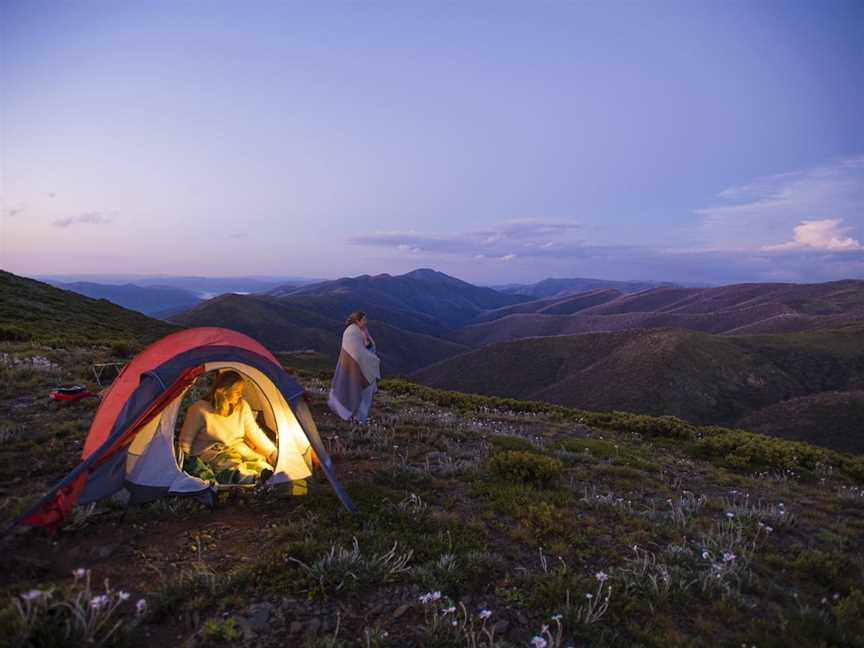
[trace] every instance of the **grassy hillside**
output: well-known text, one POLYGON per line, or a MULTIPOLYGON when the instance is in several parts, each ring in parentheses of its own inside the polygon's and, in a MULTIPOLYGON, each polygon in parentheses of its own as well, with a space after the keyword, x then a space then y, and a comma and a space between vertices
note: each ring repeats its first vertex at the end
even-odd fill
MULTIPOLYGON (((506 401, 441 391, 399 381, 383 382, 368 426, 349 426, 332 416, 324 404, 327 382, 305 380, 320 431, 333 456, 337 474, 360 509, 359 516, 346 514, 319 472, 311 481, 310 496, 290 498, 278 491, 224 493, 213 511, 183 497, 125 509, 120 499, 77 509, 72 523, 53 536, 33 531, 5 538, 0 556, 0 645, 85 645, 87 626, 75 622, 74 610, 91 616, 104 595, 104 624, 93 629, 89 643, 106 645, 299 646, 306 648, 523 647, 539 635, 551 646, 586 645, 600 648, 722 646, 861 646, 864 635, 864 466, 862 460, 806 445, 737 431, 690 426, 676 419, 600 414, 540 403, 506 401)), ((7 520, 74 465, 94 408, 86 403, 50 411, 36 400, 17 412, 29 412, 30 425, 7 432, 0 450, 3 495, 0 520, 7 520)), ((74 358, 57 357, 61 371, 74 371, 74 358)))
MULTIPOLYGON (((189 326, 222 326, 246 333, 276 351, 312 350, 327 357, 334 365, 339 353, 344 322, 298 306, 296 302, 273 296, 256 296, 226 295, 207 302, 192 310, 175 317, 174 321, 189 326)), ((378 321, 372 316, 369 327, 380 350, 383 371, 390 375, 408 372, 465 351, 465 347, 442 339, 402 330, 387 323, 378 321)))
MULTIPOLYGON (((758 410, 789 399, 829 391, 859 389, 864 385, 864 333, 861 328, 780 336, 715 336, 684 330, 640 330, 572 336, 534 338, 496 344, 439 363, 412 374, 416 380, 431 386, 496 396, 539 400, 596 410, 621 410, 644 413, 676 415, 695 422, 732 424, 758 410)), ((852 418, 837 416, 838 433, 822 436, 817 425, 810 430, 809 440, 832 447, 864 451, 864 433, 852 418)))
POLYGON ((74 292, 58 289, 47 284, 0 271, 0 340, 81 346, 110 345, 112 341, 128 341, 132 344, 141 346, 177 330, 176 326, 150 318, 140 313, 128 310, 103 299, 92 299, 74 292))

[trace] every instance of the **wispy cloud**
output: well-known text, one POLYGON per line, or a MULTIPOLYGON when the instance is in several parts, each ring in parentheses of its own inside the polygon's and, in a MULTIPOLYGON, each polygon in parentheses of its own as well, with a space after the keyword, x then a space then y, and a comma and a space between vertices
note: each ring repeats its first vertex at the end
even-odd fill
POLYGON ((6 211, 6 217, 13 218, 19 215, 25 211, 25 207, 23 204, 17 206, 8 208, 6 211))
POLYGON ((107 213, 95 211, 93 212, 88 212, 75 216, 60 218, 56 219, 52 222, 52 226, 63 228, 78 224, 86 224, 93 225, 106 224, 112 222, 117 212, 107 213))
POLYGON ((354 236, 348 240, 351 244, 389 248, 402 253, 418 254, 425 253, 463 256, 467 258, 512 260, 518 257, 555 256, 574 254, 581 242, 562 238, 580 227, 577 222, 535 219, 509 220, 490 228, 462 233, 450 236, 435 236, 419 234, 415 232, 388 232, 354 236))

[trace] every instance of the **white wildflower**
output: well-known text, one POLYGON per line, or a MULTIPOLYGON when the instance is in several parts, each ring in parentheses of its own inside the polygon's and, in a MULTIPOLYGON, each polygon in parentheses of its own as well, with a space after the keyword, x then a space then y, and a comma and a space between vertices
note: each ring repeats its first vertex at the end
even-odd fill
POLYGON ((99 595, 92 598, 90 602, 90 607, 97 610, 105 606, 108 602, 108 595, 99 595))
POLYGON ((440 590, 435 592, 431 592, 424 594, 419 597, 420 603, 427 604, 431 602, 437 602, 441 597, 440 590))
POLYGON ((601 583, 607 581, 609 577, 608 576, 605 572, 601 571, 600 571, 595 574, 595 576, 596 580, 601 583))
POLYGON ((455 613, 456 609, 455 605, 450 607, 445 609, 444 608, 443 613, 444 615, 455 613))
POLYGON ((736 555, 734 553, 730 552, 724 552, 723 555, 723 561, 728 563, 733 561, 736 559, 736 555))
POLYGON ((131 595, 127 592, 123 591, 119 591, 118 593, 118 597, 120 601, 125 601, 129 599, 131 595))
POLYGON ((139 599, 136 604, 136 615, 141 616, 146 613, 147 608, 147 604, 145 599, 139 599))
POLYGON ((531 640, 531 644, 533 648, 547 648, 548 642, 542 637, 536 634, 531 640))
POLYGON ((563 615, 559 613, 552 616, 551 619, 557 622, 558 621, 560 621, 563 617, 563 615))
POLYGON ((26 601, 33 601, 38 599, 45 595, 45 591, 34 589, 20 595, 26 601))
POLYGON ((585 595, 588 600, 589 598, 589 600, 593 598, 593 594, 589 593, 588 593, 585 595))
POLYGON ((86 577, 89 571, 83 568, 78 568, 74 570, 73 571, 73 575, 76 580, 81 579, 86 577))
POLYGON ((484 609, 480 611, 479 616, 480 619, 485 620, 491 617, 492 613, 489 609, 484 609))

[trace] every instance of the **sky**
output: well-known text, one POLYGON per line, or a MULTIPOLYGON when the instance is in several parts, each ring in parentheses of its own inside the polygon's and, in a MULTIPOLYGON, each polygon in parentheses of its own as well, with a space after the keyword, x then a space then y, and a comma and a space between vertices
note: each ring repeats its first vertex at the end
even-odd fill
POLYGON ((326 277, 402 272, 428 266, 475 283, 533 282, 550 276, 694 282, 817 281, 864 277, 864 6, 859 0, 526 2, 169 2, 0 0, 0 268, 23 275, 133 273, 214 276, 263 275, 326 277))

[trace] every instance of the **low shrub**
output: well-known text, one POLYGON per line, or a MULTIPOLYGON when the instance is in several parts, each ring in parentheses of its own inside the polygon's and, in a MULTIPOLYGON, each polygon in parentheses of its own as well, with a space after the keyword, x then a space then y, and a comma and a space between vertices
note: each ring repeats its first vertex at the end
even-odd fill
POLYGON ((132 340, 115 340, 110 343, 110 349, 112 357, 124 359, 134 356, 140 349, 141 345, 137 342, 132 340))
POLYGON ((329 552, 310 564, 291 556, 290 561, 298 565, 305 573, 305 578, 299 586, 307 591, 310 597, 323 597, 341 594, 351 594, 363 591, 371 586, 392 582, 411 571, 410 562, 414 551, 400 553, 396 542, 389 551, 381 554, 364 555, 354 537, 352 548, 346 548, 333 544, 329 552))
POLYGON ((618 449, 613 443, 601 439, 568 437, 563 439, 556 444, 559 448, 576 453, 581 453, 587 451, 598 457, 613 458, 619 454, 618 449))
POLYGON ((208 641, 218 641, 233 642, 242 639, 243 635, 236 621, 232 616, 226 619, 211 618, 204 622, 201 632, 202 638, 208 641))
MULTIPOLYGON (((687 440, 693 439, 695 435, 695 428, 690 424, 674 416, 652 416, 638 415, 621 412, 613 412, 609 427, 634 432, 651 437, 660 437, 687 440)), ((600 424, 592 421, 591 424, 600 424)))
POLYGON ((521 451, 508 451, 498 452, 493 456, 490 465, 492 473, 504 479, 532 484, 541 487, 549 486, 555 482, 562 473, 563 465, 560 460, 531 452, 521 451))
POLYGON ((523 437, 508 435, 492 436, 489 440, 494 449, 501 451, 519 451, 539 453, 541 451, 528 440, 523 437))
POLYGON ((808 580, 814 580, 826 587, 843 590, 848 586, 855 571, 854 565, 842 554, 831 554, 817 549, 804 549, 798 554, 793 563, 793 568, 808 580))
POLYGON ((848 457, 834 451, 797 441, 792 441, 753 433, 742 430, 726 430, 699 439, 692 445, 692 452, 697 456, 721 461, 730 467, 751 470, 770 468, 785 470, 796 470, 813 471, 822 466, 830 466, 839 468, 855 479, 864 480, 864 460, 860 457, 848 457))
POLYGON ((22 327, 12 324, 0 324, 0 341, 25 342, 32 340, 32 333, 22 327))
POLYGON ((851 591, 849 595, 839 601, 833 608, 833 612, 838 628, 849 645, 859 647, 864 646, 864 592, 856 588, 851 591))

